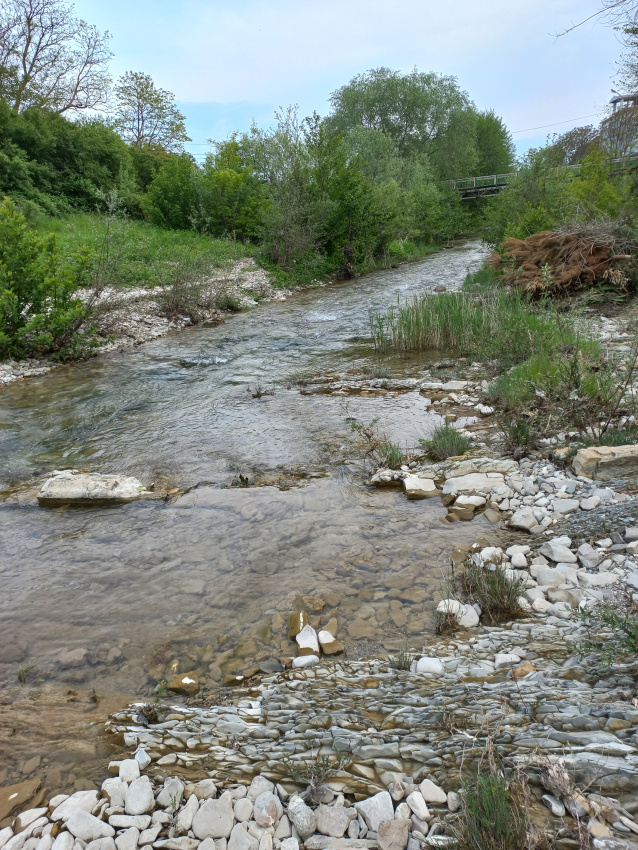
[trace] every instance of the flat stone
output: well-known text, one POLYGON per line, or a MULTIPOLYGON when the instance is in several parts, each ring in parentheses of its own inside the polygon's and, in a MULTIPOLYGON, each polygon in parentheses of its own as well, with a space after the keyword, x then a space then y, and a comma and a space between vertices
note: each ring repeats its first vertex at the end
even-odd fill
POLYGON ((580 509, 585 511, 589 511, 594 510, 600 505, 601 501, 598 497, 594 496, 580 500, 580 509))
POLYGON ((274 792, 275 788, 274 783, 269 780, 264 775, 259 775, 253 778, 245 796, 254 803, 260 795, 266 792, 274 792))
POLYGON ((230 837, 234 822, 233 805, 233 797, 227 790, 217 800, 209 799, 203 801, 193 819, 192 830, 195 836, 200 839, 210 837, 214 839, 230 837))
POLYGON ((582 586, 587 588, 608 586, 616 583, 619 581, 619 577, 616 573, 608 572, 590 573, 583 571, 578 571, 578 579, 581 585, 582 586))
POLYGON ((521 660, 519 656, 513 653, 500 653, 495 655, 494 663, 496 669, 505 668, 509 668, 519 664, 521 660))
POLYGON ((233 811, 235 819, 239 822, 247 822, 251 820, 254 806, 252 801, 247 798, 241 798, 234 803, 233 811))
POLYGON ((557 563, 577 563, 577 556, 565 545, 554 540, 550 540, 543 544, 539 549, 540 554, 557 563))
POLYGON ((317 822, 317 829, 319 833, 335 838, 339 838, 343 837, 347 829, 351 819, 349 814, 344 806, 332 806, 320 805, 315 811, 317 822))
POLYGON ((176 693, 180 693, 188 695, 192 695, 198 693, 200 687, 198 675, 193 671, 176 676, 168 682, 167 686, 168 690, 176 693))
POLYGON ((342 838, 338 839, 320 835, 312 835, 304 841, 304 846, 305 850, 365 850, 365 848, 369 848, 373 850, 379 846, 377 840, 342 838))
POLYGON ((423 797, 427 803, 431 803, 437 805, 443 805, 447 803, 447 795, 445 791, 429 779, 425 779, 420 783, 419 788, 423 797))
POLYGON ((14 825, 14 829, 16 833, 21 832, 40 818, 48 813, 48 807, 39 807, 41 808, 32 809, 21 812, 15 820, 14 825))
POLYGON ((179 810, 175 819, 173 827, 175 834, 180 835, 184 835, 189 832, 192 826, 193 819, 199 808, 199 801, 195 795, 191 793, 185 805, 179 810))
POLYGON ((147 776, 142 776, 130 784, 126 794, 125 803, 125 808, 126 814, 133 815, 140 815, 153 811, 155 805, 155 801, 152 784, 147 776))
POLYGON ((362 817, 370 830, 377 832, 381 822, 394 819, 394 809, 391 796, 387 791, 383 791, 365 800, 355 803, 355 807, 362 817))
POLYGON ((292 837, 282 839, 281 846, 281 850, 299 850, 299 844, 296 838, 292 837))
POLYGON ((612 447, 608 446, 603 446, 579 449, 571 464, 577 476, 583 476, 594 480, 609 481, 626 478, 635 478, 638 474, 638 445, 612 447))
POLYGON ((406 850, 410 834, 410 821, 402 819, 386 820, 380 824, 377 834, 377 838, 379 850, 406 850))
POLYGON ((416 475, 407 475, 402 482, 403 489, 407 498, 413 500, 423 499, 440 496, 441 492, 436 486, 433 479, 421 478, 416 475))
POLYGON ((133 827, 126 830, 115 838, 115 845, 118 850, 136 850, 139 841, 140 833, 139 829, 133 827))
POLYGON ((317 655, 311 654, 313 655, 298 656, 292 659, 292 667, 296 669, 303 668, 307 668, 315 666, 319 664, 320 660, 317 655))
POLYGON ((532 507, 524 507, 516 510, 507 523, 511 528, 530 532, 538 523, 532 507))
POLYGON ((83 841, 88 842, 103 838, 112 838, 115 834, 113 827, 82 809, 77 808, 71 812, 66 822, 66 826, 69 832, 77 838, 83 841))
POLYGON ((202 800, 215 797, 217 790, 215 783, 212 779, 208 778, 199 781, 194 785, 193 792, 198 800, 202 800))
POLYGON ((552 813, 556 817, 564 817, 566 813, 565 807, 559 799, 552 795, 547 793, 542 795, 541 799, 543 803, 552 813))
POLYGON ((110 825, 117 829, 121 829, 136 828, 141 831, 149 827, 151 820, 151 815, 139 815, 135 816, 129 815, 123 815, 112 815, 108 820, 110 825))
POLYGON ((66 822, 74 810, 82 810, 90 813, 96 805, 98 798, 98 791, 90 790, 76 792, 54 809, 51 815, 51 820, 66 822))
POLYGON ((513 568, 518 569, 526 569, 528 565, 527 559, 524 554, 520 553, 516 553, 511 556, 511 564, 513 568))
POLYGON ((575 499, 555 499, 553 503, 553 509, 555 514, 564 515, 577 511, 580 506, 579 500, 575 499))
POLYGON ((103 838, 96 839, 87 843, 85 850, 117 850, 117 845, 112 837, 105 837, 103 838))
POLYGON ((469 474, 448 478, 443 486, 442 495, 457 495, 463 493, 475 494, 490 493, 495 489, 504 484, 504 476, 499 473, 469 473, 469 474))
POLYGON ((586 542, 580 546, 577 551, 578 562, 586 569, 594 569, 600 563, 603 558, 603 554, 586 542))
POLYGON ((184 790, 184 784, 176 777, 170 777, 165 780, 164 785, 157 798, 157 802, 160 807, 168 809, 173 813, 180 806, 184 790))
POLYGON ((103 504, 126 503, 138 500, 146 490, 140 481, 132 477, 117 475, 106 475, 95 473, 73 473, 69 471, 63 471, 52 476, 43 484, 37 496, 38 503, 43 506, 56 506, 66 504, 103 504))
POLYGON ((554 568, 541 568, 533 571, 532 575, 541 586, 546 587, 558 587, 568 582, 576 586, 578 585, 578 570, 568 565, 561 565, 554 568))
POLYGON ((75 839, 70 832, 65 831, 59 833, 57 837, 56 837, 52 846, 52 850, 72 850, 75 842, 75 839))

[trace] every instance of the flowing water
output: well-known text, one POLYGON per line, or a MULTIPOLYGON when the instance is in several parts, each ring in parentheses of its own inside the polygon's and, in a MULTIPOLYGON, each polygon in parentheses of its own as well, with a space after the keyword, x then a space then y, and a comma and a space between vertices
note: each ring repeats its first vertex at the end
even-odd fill
POLYGON ((224 674, 242 672, 294 653, 287 637, 287 616, 304 593, 320 597, 326 604, 313 623, 336 616, 349 657, 395 650, 432 629, 432 601, 451 547, 476 536, 477 526, 441 523, 446 511, 436 499, 410 503, 397 491, 375 491, 366 486, 362 461, 356 462, 348 416, 367 424, 378 417, 378 428, 394 441, 412 446, 438 422, 419 393, 306 394, 302 376, 420 375, 427 356, 376 355, 369 338, 369 314, 441 284, 456 289, 485 256, 479 244, 469 243, 417 263, 301 293, 237 316, 216 327, 198 327, 8 387, 0 392, 0 487, 8 497, 0 503, 0 783, 39 774, 52 789, 87 787, 101 775, 108 750, 100 732, 104 715, 134 698, 150 699, 155 683, 178 672, 196 671, 205 694, 217 688, 224 674), (33 500, 33 485, 56 467, 131 474, 162 489, 177 488, 184 494, 167 501, 140 502, 117 508, 43 509, 33 500), (264 487, 228 488, 239 472, 255 474, 264 487), (258 385, 274 392, 253 398, 258 385), (80 656, 77 665, 65 656, 71 651, 80 656))

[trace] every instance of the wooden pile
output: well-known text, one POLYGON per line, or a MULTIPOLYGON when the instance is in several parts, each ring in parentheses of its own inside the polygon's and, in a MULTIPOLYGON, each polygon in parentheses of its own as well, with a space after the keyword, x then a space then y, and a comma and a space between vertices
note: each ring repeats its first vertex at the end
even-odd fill
POLYGON ((569 234, 562 234, 551 231, 544 231, 532 235, 523 240, 511 237, 499 245, 499 251, 493 253, 488 263, 493 268, 502 271, 505 282, 515 286, 522 292, 534 296, 547 294, 564 295, 589 287, 597 282, 606 281, 624 290, 629 279, 617 265, 618 261, 630 259, 630 254, 614 254, 614 241, 569 234))

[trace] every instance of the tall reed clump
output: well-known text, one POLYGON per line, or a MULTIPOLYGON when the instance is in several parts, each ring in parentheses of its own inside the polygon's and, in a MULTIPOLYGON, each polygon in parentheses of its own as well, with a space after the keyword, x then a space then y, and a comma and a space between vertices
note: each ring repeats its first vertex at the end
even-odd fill
POLYGON ((541 305, 530 305, 524 297, 500 287, 494 286, 465 291, 420 296, 403 305, 399 304, 385 314, 372 314, 371 329, 375 347, 399 350, 453 350, 460 354, 484 360, 498 360, 508 365, 526 360, 537 351, 552 351, 566 336, 574 336, 568 322, 560 323, 555 312, 541 305))

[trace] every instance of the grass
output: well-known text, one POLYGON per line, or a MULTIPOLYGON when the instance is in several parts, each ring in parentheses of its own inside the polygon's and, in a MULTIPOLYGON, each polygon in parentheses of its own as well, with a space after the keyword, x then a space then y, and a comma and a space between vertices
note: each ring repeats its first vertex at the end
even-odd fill
POLYGON ((389 662, 390 666, 401 671, 409 671, 416 657, 408 648, 407 644, 401 648, 397 654, 390 657, 389 662))
POLYGON ((518 600, 525 589, 525 582, 520 579, 511 580, 507 575, 505 569, 499 565, 493 570, 475 564, 470 559, 462 564, 458 580, 461 590, 470 603, 478 603, 486 619, 494 623, 506 622, 516 618, 521 615, 521 608, 518 600))
POLYGON ((436 460, 444 460, 450 457, 461 455, 468 451, 471 446, 471 440, 456 429, 448 424, 444 424, 436 427, 429 439, 419 439, 419 443, 426 451, 429 456, 436 460))
POLYGON ((517 776, 509 780, 494 769, 487 772, 478 772, 471 782, 466 783, 462 800, 462 808, 454 827, 458 850, 525 850, 529 846, 527 841, 528 823, 525 808, 529 801, 527 787, 523 780, 517 776))
POLYGON ((591 652, 597 652, 610 664, 621 659, 636 659, 638 655, 638 602, 631 600, 614 604, 607 602, 599 603, 590 611, 584 611, 579 614, 591 635, 576 648, 581 657, 591 652), (604 639, 592 638, 593 632, 598 634, 602 631, 606 633, 604 639))
POLYGON ((115 269, 116 284, 123 287, 155 287, 172 283, 176 267, 197 261, 197 265, 216 272, 250 253, 250 247, 231 239, 216 239, 190 231, 178 231, 159 228, 145 222, 116 217, 85 213, 56 218, 41 215, 30 223, 39 233, 54 233, 63 254, 70 256, 82 247, 86 247, 97 256, 103 251, 108 235, 109 249, 115 269))

